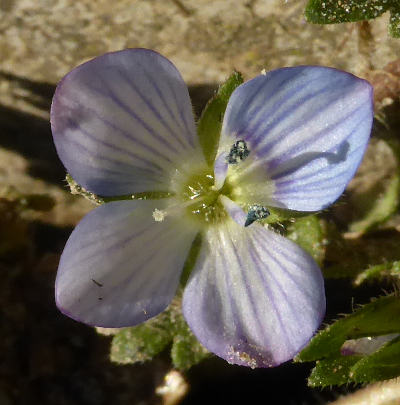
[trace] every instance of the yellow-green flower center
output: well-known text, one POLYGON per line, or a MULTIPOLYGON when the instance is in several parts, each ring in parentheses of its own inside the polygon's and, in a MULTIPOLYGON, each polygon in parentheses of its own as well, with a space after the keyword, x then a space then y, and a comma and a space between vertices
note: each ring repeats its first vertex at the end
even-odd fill
POLYGON ((231 193, 231 188, 227 180, 221 189, 216 190, 214 183, 214 175, 212 171, 208 169, 205 169, 189 177, 183 184, 182 188, 178 193, 184 204, 186 214, 191 218, 205 225, 211 225, 219 223, 227 218, 227 214, 218 197, 221 195, 225 195, 229 197, 231 193))

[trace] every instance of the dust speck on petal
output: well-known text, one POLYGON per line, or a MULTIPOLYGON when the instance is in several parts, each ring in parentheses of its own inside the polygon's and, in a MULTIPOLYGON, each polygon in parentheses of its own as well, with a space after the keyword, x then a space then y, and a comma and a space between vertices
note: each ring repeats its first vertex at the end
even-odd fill
POLYGON ((156 222, 160 222, 163 221, 166 215, 166 212, 162 210, 160 210, 156 208, 153 212, 153 217, 156 222))

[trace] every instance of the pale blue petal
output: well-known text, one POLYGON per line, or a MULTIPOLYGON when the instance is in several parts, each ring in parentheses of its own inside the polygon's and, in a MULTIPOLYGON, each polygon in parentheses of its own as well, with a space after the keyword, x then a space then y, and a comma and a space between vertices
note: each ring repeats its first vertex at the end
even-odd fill
POLYGON ((242 210, 240 206, 227 197, 223 195, 222 194, 219 198, 225 209, 231 218, 239 225, 244 227, 246 222, 247 216, 247 214, 242 210))
POLYGON ((369 83, 348 73, 326 67, 303 66, 280 69, 261 75, 238 87, 232 95, 225 114, 219 153, 228 149, 236 140, 244 140, 251 152, 246 160, 247 174, 262 167, 265 172, 265 179, 274 183, 274 191, 270 199, 276 201, 278 206, 301 211, 312 211, 319 210, 329 205, 339 197, 354 174, 362 159, 369 137, 373 119, 372 88, 369 83))
POLYGON ((92 192, 106 196, 129 194, 146 191, 167 191, 170 172, 179 166, 180 161, 195 155, 202 159, 201 149, 198 144, 192 110, 187 87, 174 65, 168 60, 154 51, 142 49, 128 49, 123 51, 105 54, 77 67, 62 80, 57 87, 51 109, 51 118, 52 130, 57 151, 67 170, 77 182, 92 192))
POLYGON ((154 221, 153 214, 155 209, 163 210, 166 200, 137 200, 107 203, 97 208, 84 217, 72 233, 61 256, 56 282, 56 302, 61 311, 74 319, 93 326, 114 327, 132 326, 151 318, 165 309, 176 293, 181 271, 196 232, 191 226, 178 217, 168 216, 161 222, 154 221))
POLYGON ((218 190, 222 187, 225 181, 228 168, 228 164, 226 160, 226 155, 222 153, 216 159, 214 165, 214 170, 215 188, 218 190))
POLYGON ((211 227, 206 232, 196 265, 185 289, 183 299, 183 314, 193 332, 206 348, 231 363, 253 367, 270 367, 278 365, 293 358, 308 342, 320 324, 325 312, 325 300, 323 280, 320 270, 312 258, 296 244, 256 223, 244 229, 231 220, 219 226, 211 227))

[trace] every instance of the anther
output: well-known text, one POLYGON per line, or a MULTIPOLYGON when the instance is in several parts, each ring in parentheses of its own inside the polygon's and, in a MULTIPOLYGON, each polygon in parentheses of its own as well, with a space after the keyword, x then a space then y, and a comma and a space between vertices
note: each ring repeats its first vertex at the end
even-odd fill
POLYGON ((239 140, 232 146, 230 151, 226 159, 229 165, 230 164, 236 164, 246 159, 250 152, 245 141, 243 140, 239 140))
POLYGON ((248 212, 244 227, 245 226, 246 227, 250 225, 254 222, 261 219, 267 218, 270 214, 270 212, 266 207, 258 205, 255 205, 251 206, 248 212))

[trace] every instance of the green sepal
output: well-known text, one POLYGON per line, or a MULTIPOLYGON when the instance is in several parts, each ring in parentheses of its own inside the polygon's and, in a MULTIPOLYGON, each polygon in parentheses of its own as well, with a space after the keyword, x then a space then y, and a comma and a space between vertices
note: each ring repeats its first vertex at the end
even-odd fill
POLYGON ((316 362, 316 366, 312 371, 308 379, 308 385, 312 387, 325 387, 335 385, 337 386, 347 384, 351 378, 350 376, 352 367, 362 358, 362 356, 355 355, 351 356, 341 356, 334 358, 330 358, 322 360, 316 362))
POLYGON ((296 358, 296 361, 313 361, 330 357, 337 357, 343 344, 346 340, 372 336, 377 336, 400 332, 400 298, 392 295, 378 298, 360 308, 353 313, 337 321, 316 335, 305 349, 304 348, 296 358))
POLYGON ((174 320, 174 336, 171 351, 171 359, 175 368, 181 370, 186 370, 206 358, 210 356, 210 354, 198 341, 189 328, 183 317, 179 317, 174 320))
POLYGON ((391 8, 391 1, 387 0, 309 0, 305 10, 305 16, 308 22, 319 24, 329 24, 360 21, 373 19, 381 15, 391 8))
MULTIPOLYGON (((283 209, 283 208, 272 207, 268 206, 268 210, 270 211, 270 215, 265 219, 261 220, 262 223, 271 224, 278 222, 294 221, 298 218, 307 217, 314 213, 283 209)), ((250 206, 252 204, 249 204, 249 208, 250 206)))
POLYGON ((217 151, 224 114, 230 97, 233 92, 239 85, 243 83, 243 79, 240 73, 235 71, 231 75, 219 88, 214 96, 207 104, 201 115, 197 127, 200 145, 201 145, 207 164, 211 167, 214 163, 217 151))
POLYGON ((173 195, 169 192, 165 191, 143 192, 132 194, 127 195, 115 196, 110 197, 100 196, 88 191, 74 180, 70 174, 66 174, 66 180, 70 189, 71 194, 80 195, 96 205, 100 205, 106 203, 114 201, 129 200, 143 200, 152 199, 150 200, 158 199, 167 198, 173 195))
POLYGON ((374 353, 363 358, 354 365, 351 370, 350 376, 353 381, 357 383, 367 383, 389 379, 396 377, 400 375, 400 338, 398 337, 387 343, 374 353))
POLYGON ((118 331, 113 337, 110 355, 111 361, 121 364, 131 364, 140 363, 151 360, 164 350, 170 347, 171 360, 174 367, 180 370, 186 370, 211 355, 198 341, 189 328, 182 315, 181 308, 181 290, 174 299, 166 311, 144 323, 135 327, 125 328, 118 331))
POLYGON ((324 259, 325 249, 324 241, 326 236, 324 229, 319 218, 315 215, 295 219, 287 228, 287 237, 298 244, 312 256, 317 263, 321 266, 324 259))
POLYGON ((95 194, 88 191, 83 187, 75 181, 69 173, 68 174, 67 172, 65 181, 66 180, 70 189, 71 194, 76 195, 80 195, 91 202, 92 203, 96 205, 100 205, 104 203, 104 200, 100 197, 95 194))
POLYGON ((400 5, 396 6, 398 7, 393 6, 391 10, 391 12, 389 24, 389 33, 392 37, 396 38, 400 38, 400 5))
POLYGON ((172 339, 169 317, 162 313, 161 315, 143 324, 133 327, 123 329, 114 336, 112 342, 110 355, 111 361, 121 364, 128 364, 139 363, 150 360, 164 349, 165 349, 172 339))

